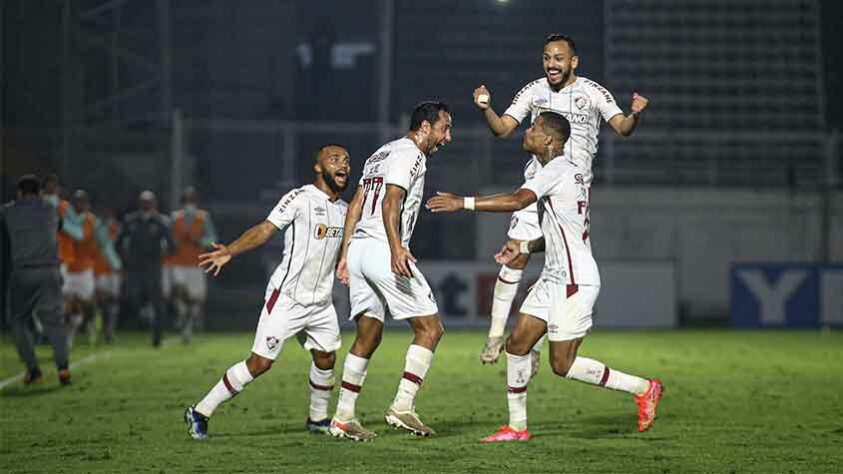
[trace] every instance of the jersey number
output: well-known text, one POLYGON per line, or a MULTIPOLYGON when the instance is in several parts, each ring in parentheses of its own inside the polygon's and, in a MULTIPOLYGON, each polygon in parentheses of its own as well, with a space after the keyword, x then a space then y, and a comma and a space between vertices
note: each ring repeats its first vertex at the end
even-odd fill
POLYGON ((373 192, 373 197, 371 205, 371 214, 373 215, 376 209, 376 205, 383 186, 383 177, 363 178, 364 196, 364 209, 370 192, 373 192))

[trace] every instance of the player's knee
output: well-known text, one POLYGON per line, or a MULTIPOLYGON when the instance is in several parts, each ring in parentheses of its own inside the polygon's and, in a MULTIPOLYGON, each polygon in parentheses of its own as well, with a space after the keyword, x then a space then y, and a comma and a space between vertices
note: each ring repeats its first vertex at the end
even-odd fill
POLYGON ((573 360, 570 360, 566 357, 551 357, 550 363, 553 372, 558 376, 562 377, 566 377, 568 372, 573 364, 573 360))
POLYGON ((505 349, 507 353, 516 356, 521 356, 525 355, 529 352, 533 345, 528 344, 523 340, 519 338, 514 334, 507 339, 507 343, 505 349))
POLYGON ((266 372, 272 368, 273 360, 258 356, 253 353, 246 361, 246 365, 251 375, 256 378, 266 372))
POLYGON ((321 370, 326 370, 331 369, 334 367, 336 360, 336 352, 324 352, 315 350, 312 351, 314 364, 321 370))

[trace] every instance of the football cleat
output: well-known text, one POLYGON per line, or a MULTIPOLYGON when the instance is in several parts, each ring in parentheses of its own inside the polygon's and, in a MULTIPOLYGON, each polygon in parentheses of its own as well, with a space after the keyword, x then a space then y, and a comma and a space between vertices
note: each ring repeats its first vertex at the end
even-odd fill
POLYGON ((497 361, 503 349, 504 343, 504 337, 488 337, 484 346, 480 354, 480 359, 483 364, 495 364, 497 361))
POLYGON ((193 439, 202 440, 206 439, 208 436, 208 418, 195 410, 195 406, 189 406, 184 413, 184 419, 188 426, 188 433, 193 439))
POLYGON ((642 395, 635 396, 635 401, 638 406, 638 426, 639 432, 643 432, 649 429, 656 417, 657 411, 657 406, 664 391, 664 387, 661 381, 657 379, 650 379, 648 390, 642 395))
POLYGON ((531 440, 531 433, 526 429, 519 431, 515 430, 508 425, 499 428, 498 431, 480 440, 483 442, 495 442, 518 441, 524 442, 531 440))
POLYGON ((536 376, 539 370, 541 362, 541 352, 533 350, 532 349, 530 353, 531 359, 531 372, 530 379, 536 376))
POLYGON ((36 368, 27 371, 22 382, 26 385, 30 385, 39 383, 43 381, 43 375, 40 369, 36 367, 36 368))
POLYGON ((331 435, 338 438, 345 438, 357 441, 370 441, 377 437, 377 434, 364 428, 356 418, 348 422, 341 422, 335 418, 331 419, 329 431, 331 435))
POLYGON ((326 418, 318 421, 314 421, 308 418, 306 422, 306 427, 308 431, 312 434, 317 435, 330 435, 330 426, 331 424, 330 419, 326 418))
POLYGON ((435 434, 434 430, 424 424, 419 418, 414 408, 406 411, 399 411, 393 407, 390 407, 385 417, 387 423, 394 428, 402 428, 417 436, 421 436, 425 437, 435 434))
POLYGON ((70 373, 69 369, 63 369, 58 371, 58 375, 59 381, 62 386, 67 386, 72 385, 71 373, 70 373))

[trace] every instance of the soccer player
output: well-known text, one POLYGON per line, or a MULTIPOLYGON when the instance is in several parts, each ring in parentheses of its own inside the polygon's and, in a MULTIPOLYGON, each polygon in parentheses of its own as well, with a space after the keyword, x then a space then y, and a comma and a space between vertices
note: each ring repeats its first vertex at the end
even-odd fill
POLYGON ((412 112, 410 129, 404 137, 383 145, 365 163, 362 175, 345 221, 342 252, 338 266, 338 276, 342 282, 350 285, 351 315, 357 326, 356 337, 344 364, 341 387, 336 412, 331 422, 331 433, 335 436, 359 440, 372 440, 377 434, 364 428, 355 417, 356 401, 365 379, 369 361, 380 343, 387 311, 395 320, 407 320, 414 333, 414 338, 407 352, 404 372, 394 401, 386 414, 386 421, 393 427, 399 427, 421 436, 432 435, 434 431, 422 423, 415 411, 414 400, 431 364, 435 349, 444 332, 432 290, 416 265, 409 244, 422 200, 427 158, 451 141, 451 117, 446 105, 440 102, 422 102, 412 112))
POLYGON ((520 256, 545 250, 545 264, 539 280, 532 288, 521 307, 519 317, 506 345, 509 423, 483 441, 528 441, 531 436, 527 428, 527 387, 531 370, 530 348, 546 333, 550 341, 550 361, 553 372, 559 376, 633 394, 638 407, 638 431, 644 431, 652 425, 663 387, 660 381, 629 375, 607 367, 601 362, 576 355, 579 347, 592 325, 592 310, 600 290, 600 278, 597 265, 592 255, 589 231, 589 213, 591 174, 588 167, 564 154, 563 147, 572 132, 569 123, 561 114, 546 112, 539 115, 524 135, 523 148, 534 154, 542 166, 531 180, 514 193, 489 197, 465 198, 443 193, 428 200, 427 207, 434 212, 452 212, 462 209, 490 212, 507 212, 518 211, 537 203, 543 237, 529 241, 510 240, 496 256, 497 262, 505 264, 520 256))
POLYGON ((335 268, 342 238, 344 221, 348 206, 339 196, 347 186, 350 169, 349 154, 342 145, 323 145, 317 150, 314 168, 316 175, 314 183, 293 190, 283 196, 264 222, 254 226, 229 245, 213 244, 215 251, 199 255, 199 265, 216 275, 233 257, 264 244, 279 231, 285 229, 284 259, 276 268, 269 281, 250 357, 230 367, 219 381, 200 402, 186 409, 184 416, 190 435, 196 439, 206 439, 209 418, 220 404, 240 393, 246 385, 271 368, 285 341, 303 331, 307 335, 303 346, 311 352, 313 360, 310 371, 310 410, 306 425, 312 433, 328 433, 328 407, 334 382, 333 370, 337 350, 341 343, 337 316, 331 300, 335 268))
POLYGON ((200 322, 206 298, 206 284, 204 272, 196 264, 199 255, 211 247, 212 243, 217 241, 216 233, 209 214, 206 210, 197 207, 198 195, 194 187, 190 186, 185 189, 182 195, 183 207, 171 214, 171 222, 173 238, 176 243, 176 253, 166 261, 170 271, 171 281, 171 293, 177 313, 177 318, 181 331, 182 342, 188 343, 192 336, 194 325, 200 322))
POLYGON ((102 211, 102 217, 96 230, 99 240, 105 244, 110 251, 101 248, 97 254, 94 262, 95 290, 97 305, 103 316, 103 323, 105 343, 110 344, 113 340, 118 316, 121 279, 120 272, 122 265, 114 250, 114 245, 120 233, 120 226, 113 208, 106 207, 102 211), (112 258, 108 256, 110 252, 115 252, 112 258))
MULTIPOLYGON (((544 39, 543 66, 545 76, 529 83, 516 94, 510 106, 499 117, 492 107, 490 91, 482 85, 474 91, 474 101, 494 135, 501 138, 509 136, 529 114, 534 121, 540 112, 547 110, 556 112, 569 119, 571 135, 565 146, 564 154, 582 165, 590 180, 591 164, 597 152, 598 135, 602 121, 606 121, 620 136, 627 137, 633 133, 643 111, 647 108, 648 99, 635 92, 632 97, 631 113, 625 116, 610 92, 592 80, 575 75, 579 59, 574 41, 565 35, 553 34, 544 39)), ((482 363, 496 363, 503 345, 504 328, 524 270, 529 262, 529 254, 522 254, 510 262, 502 266, 495 286, 489 334, 480 356, 482 363)), ((513 213, 508 238, 527 242, 541 237, 536 206, 531 204, 524 209, 513 213)), ((529 182, 542 166, 534 156, 526 166, 524 172, 525 183, 529 182)), ((537 343, 533 354, 533 375, 538 368, 539 354, 544 338, 537 343)))

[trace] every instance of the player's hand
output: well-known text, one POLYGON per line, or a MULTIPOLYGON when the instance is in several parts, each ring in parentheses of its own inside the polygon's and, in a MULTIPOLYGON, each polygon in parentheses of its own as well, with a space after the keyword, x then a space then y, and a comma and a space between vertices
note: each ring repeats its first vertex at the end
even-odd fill
POLYGON ((439 212, 454 212, 464 208, 464 198, 450 193, 437 192, 435 196, 430 198, 426 203, 426 208, 432 212, 436 213, 439 212))
POLYGON ((343 257, 339 259, 337 266, 336 272, 338 280, 344 285, 349 286, 349 275, 347 267, 347 259, 343 257))
POLYGON ((486 110, 490 107, 491 99, 490 93, 486 87, 483 84, 474 90, 473 96, 474 104, 482 110, 486 110), (484 96, 485 101, 478 100, 482 97, 480 96, 484 96))
POLYGON ((391 268, 393 273, 400 276, 409 277, 413 276, 410 263, 416 263, 417 259, 406 249, 402 247, 391 250, 391 268))
POLYGON ((516 240, 508 240, 505 244, 501 249, 494 257, 495 261, 499 264, 503 265, 507 264, 511 262, 521 255, 520 248, 520 241, 516 240))
POLYGON ((218 243, 212 243, 212 246, 215 250, 211 252, 202 254, 199 255, 199 266, 205 269, 205 273, 213 272, 214 277, 218 275, 223 266, 231 260, 232 256, 230 252, 226 246, 218 243))
POLYGON ((632 113, 640 114, 647 108, 649 101, 647 98, 641 95, 634 91, 632 98, 631 109, 632 113))

